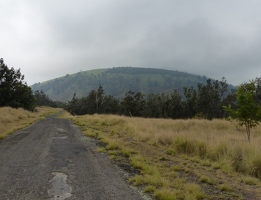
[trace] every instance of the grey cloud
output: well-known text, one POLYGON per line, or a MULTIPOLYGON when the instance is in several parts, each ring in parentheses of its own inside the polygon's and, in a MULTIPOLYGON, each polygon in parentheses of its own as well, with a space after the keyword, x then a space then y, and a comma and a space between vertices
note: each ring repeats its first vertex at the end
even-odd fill
POLYGON ((261 58, 259 54, 261 46, 260 30, 261 24, 259 10, 261 3, 254 0, 247 1, 241 0, 219 1, 199 0, 201 1, 175 0, 158 1, 154 0, 120 0, 102 1, 70 0, 42 1, 22 0, 18 2, 14 0, 7 1, 0 0, 0 7, 5 9, 0 14, 0 22, 6 27, 0 34, 1 38, 6 38, 1 42, 0 55, 14 67, 21 67, 23 72, 30 83, 43 81, 70 73, 75 73, 81 70, 119 66, 156 67, 178 70, 207 76, 218 79, 224 76, 233 84, 239 84, 261 74, 259 67, 261 63, 261 58))

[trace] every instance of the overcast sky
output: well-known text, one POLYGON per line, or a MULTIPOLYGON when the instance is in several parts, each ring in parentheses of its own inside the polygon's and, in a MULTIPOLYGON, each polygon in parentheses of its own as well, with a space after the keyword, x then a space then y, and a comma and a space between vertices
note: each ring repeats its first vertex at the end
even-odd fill
POLYGON ((0 0, 0 55, 9 67, 20 68, 26 80, 29 85, 85 70, 123 66, 161 68, 181 71, 201 75, 216 79, 226 78, 229 83, 236 85, 261 76, 261 0, 255 0, 167 0, 50 0, 0 0))

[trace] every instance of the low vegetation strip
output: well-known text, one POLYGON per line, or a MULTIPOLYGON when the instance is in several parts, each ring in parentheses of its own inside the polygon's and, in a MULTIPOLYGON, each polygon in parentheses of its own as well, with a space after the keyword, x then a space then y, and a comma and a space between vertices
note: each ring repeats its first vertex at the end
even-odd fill
POLYGON ((26 127, 34 122, 51 114, 59 111, 62 109, 58 109, 47 107, 37 107, 34 112, 32 112, 25 110, 21 108, 16 109, 8 107, 1 107, 0 110, 0 139, 2 139, 9 135, 11 133, 15 131, 23 128, 26 127))
POLYGON ((118 162, 120 166, 130 165, 136 169, 129 178, 129 182, 134 185, 142 187, 144 191, 161 200, 176 199, 261 199, 261 149, 260 145, 261 141, 261 128, 259 127, 253 130, 253 141, 249 143, 243 134, 245 130, 237 130, 233 124, 224 120, 214 120, 210 121, 201 119, 179 120, 133 118, 110 115, 94 115, 72 116, 67 113, 63 117, 72 119, 75 123, 81 127, 85 135, 101 140, 106 145, 101 145, 98 151, 107 153, 110 158, 118 162))

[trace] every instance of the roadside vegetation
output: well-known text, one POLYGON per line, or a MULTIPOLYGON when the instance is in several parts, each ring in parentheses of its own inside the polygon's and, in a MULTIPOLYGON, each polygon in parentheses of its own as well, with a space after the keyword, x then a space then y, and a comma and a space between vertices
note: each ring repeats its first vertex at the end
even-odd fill
POLYGON ((62 117, 69 118, 81 127, 85 135, 101 140, 103 144, 96 151, 107 153, 110 158, 114 160, 122 167, 130 172, 129 182, 136 186, 141 186, 143 190, 159 199, 165 200, 170 199, 261 199, 261 128, 258 126, 252 130, 252 140, 250 144, 245 136, 245 129, 236 129, 235 124, 225 120, 215 119, 211 121, 203 119, 175 120, 167 119, 155 119, 133 118, 111 115, 93 115, 73 116, 68 113, 62 117))
POLYGON ((3 139, 13 132, 22 128, 26 127, 36 121, 56 112, 57 112, 62 109, 57 108, 45 107, 36 107, 35 111, 33 112, 28 111, 23 109, 24 108, 19 108, 17 109, 9 107, 0 107, 0 140, 3 139))
POLYGON ((198 83, 197 88, 191 87, 183 87, 183 93, 177 90, 164 94, 150 94, 146 95, 141 92, 128 91, 123 99, 116 99, 115 97, 106 95, 101 84, 97 90, 92 90, 88 96, 79 99, 75 95, 66 105, 57 101, 53 101, 42 91, 35 91, 33 95, 32 90, 26 83, 20 69, 8 68, 4 63, 3 59, 0 60, 0 139, 17 130, 23 128, 49 114, 62 109, 57 109, 38 106, 64 107, 68 112, 62 116, 72 120, 81 127, 85 135, 100 140, 100 148, 96 151, 105 153, 121 167, 129 172, 129 180, 131 184, 141 187, 146 192, 161 200, 191 199, 261 199, 261 129, 259 125, 261 118, 261 78, 257 78, 249 83, 244 83, 239 86, 237 91, 228 91, 228 85, 223 77, 221 81, 208 79, 205 85, 198 83), (230 121, 223 120, 230 116, 230 121))

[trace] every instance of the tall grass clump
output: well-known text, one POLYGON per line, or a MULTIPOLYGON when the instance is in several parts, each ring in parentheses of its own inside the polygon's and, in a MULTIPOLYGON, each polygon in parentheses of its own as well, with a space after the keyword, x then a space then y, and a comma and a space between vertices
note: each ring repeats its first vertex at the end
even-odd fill
POLYGON ((69 117, 80 125, 84 132, 92 137, 101 138, 106 147, 100 151, 112 151, 107 154, 117 156, 123 156, 129 160, 130 164, 140 172, 129 179, 132 184, 144 187, 144 192, 153 193, 157 199, 206 199, 210 193, 205 194, 201 187, 207 185, 214 190, 221 190, 228 193, 232 190, 227 187, 228 183, 223 179, 229 178, 234 176, 233 172, 238 172, 247 175, 247 179, 243 174, 235 182, 239 181, 249 185, 259 184, 258 179, 261 175, 261 128, 257 127, 253 132, 253 139, 251 145, 244 137, 243 130, 237 130, 233 123, 223 120, 219 120, 215 119, 211 121, 202 119, 177 120, 165 119, 151 119, 109 115, 88 115, 84 116, 71 116, 69 117), (206 172, 205 176, 199 176, 202 172, 206 172), (222 183, 220 187, 215 186, 222 183), (191 175, 191 178, 185 179, 191 175))
POLYGON ((244 130, 237 130, 234 124, 225 120, 220 120, 216 119, 211 121, 202 119, 178 120, 154 119, 131 118, 127 120, 127 125, 132 128, 134 137, 143 142, 160 146, 168 147, 167 153, 168 152, 173 155, 184 154, 191 156, 196 156, 200 158, 219 163, 228 169, 257 177, 260 177, 261 171, 261 128, 259 127, 253 130, 253 134, 254 138, 250 145, 244 136, 244 130))
POLYGON ((115 116, 111 119, 106 117, 102 120, 114 120, 120 124, 113 123, 120 128, 125 127, 125 131, 121 131, 132 135, 132 137, 142 142, 160 147, 166 147, 169 149, 166 151, 173 155, 184 154, 190 156, 194 156, 211 161, 212 162, 219 163, 224 168, 250 175, 257 177, 260 177, 261 171, 261 128, 259 127, 253 130, 253 140, 251 144, 249 144, 244 136, 244 130, 238 130, 233 123, 223 120, 215 119, 211 121, 202 119, 179 120, 157 119, 132 118, 115 116))

